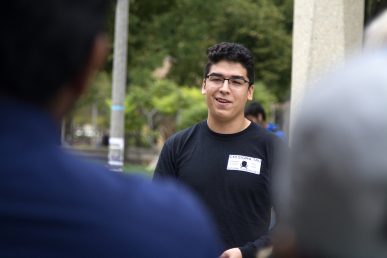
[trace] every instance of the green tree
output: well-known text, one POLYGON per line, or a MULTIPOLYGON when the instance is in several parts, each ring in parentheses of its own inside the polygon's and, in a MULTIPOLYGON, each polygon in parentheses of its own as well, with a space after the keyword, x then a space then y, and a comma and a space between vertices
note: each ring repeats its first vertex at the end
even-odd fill
MULTIPOLYGON (((172 56, 174 60, 174 65, 168 77, 180 85, 200 85, 202 78, 202 70, 205 64, 206 55, 205 50, 216 42, 231 41, 242 43, 251 49, 256 59, 256 79, 261 81, 281 100, 288 98, 289 94, 291 54, 291 18, 288 10, 292 1, 281 1, 261 0, 257 1, 245 0, 223 0, 215 1, 193 0, 181 0, 175 2, 171 0, 169 8, 154 7, 150 10, 157 10, 153 15, 147 14, 141 26, 136 27, 136 20, 133 25, 130 47, 132 67, 140 66, 152 70, 159 66, 165 56, 172 56), (141 33, 132 35, 140 29, 141 33)), ((135 19, 142 16, 134 14, 135 19)))
POLYGON ((205 103, 205 100, 199 88, 193 87, 189 87, 185 86, 181 87, 182 101, 183 103, 177 118, 177 128, 180 130, 188 127, 203 120, 207 117, 207 107, 205 103))
MULTIPOLYGON (((289 96, 292 19, 293 0, 220 0, 216 1, 194 0, 165 0, 161 1, 145 0, 130 0, 128 55, 129 59, 128 68, 126 107, 126 132, 135 144, 152 144, 159 134, 166 138, 173 130, 185 128, 207 117, 205 101, 199 90, 203 77, 203 69, 206 62, 206 49, 217 42, 230 41, 242 43, 252 50, 256 63, 256 78, 254 98, 263 103, 267 111, 274 102, 286 100, 289 96), (153 76, 155 69, 161 66, 166 57, 171 57, 172 67, 165 78, 157 79, 153 76)), ((111 94, 111 77, 112 53, 105 67, 105 75, 99 75, 94 83, 95 87, 79 106, 80 111, 85 106, 98 102, 99 110, 105 108, 109 111, 109 107, 106 103, 111 94)), ((75 117, 79 123, 89 121, 90 115, 86 112, 81 112, 75 117)), ((114 7, 108 25, 108 32, 112 39, 114 28, 114 7)), ((109 113, 104 121, 109 121, 109 113)))

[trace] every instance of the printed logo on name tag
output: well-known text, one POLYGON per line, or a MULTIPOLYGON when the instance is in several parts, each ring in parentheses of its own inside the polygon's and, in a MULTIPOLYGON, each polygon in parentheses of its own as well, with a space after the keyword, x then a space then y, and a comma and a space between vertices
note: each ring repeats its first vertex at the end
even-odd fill
POLYGON ((262 160, 260 159, 246 156, 238 155, 229 155, 227 167, 227 170, 235 170, 247 172, 252 173, 259 175, 260 173, 261 164, 262 160))

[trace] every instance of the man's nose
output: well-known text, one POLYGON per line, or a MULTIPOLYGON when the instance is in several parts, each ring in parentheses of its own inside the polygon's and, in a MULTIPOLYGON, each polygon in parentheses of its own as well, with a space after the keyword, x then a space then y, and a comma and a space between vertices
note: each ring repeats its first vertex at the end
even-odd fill
POLYGON ((224 91, 224 93, 228 93, 230 90, 229 85, 229 81, 228 79, 224 79, 223 83, 222 84, 222 85, 219 90, 223 93, 224 91))

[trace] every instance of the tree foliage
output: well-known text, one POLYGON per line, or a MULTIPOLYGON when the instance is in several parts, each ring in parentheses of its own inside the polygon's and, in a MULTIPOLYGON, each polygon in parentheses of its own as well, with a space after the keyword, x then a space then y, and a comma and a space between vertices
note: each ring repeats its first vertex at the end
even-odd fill
POLYGON ((137 112, 128 108, 128 116, 131 111, 129 121, 134 121, 127 128, 133 127, 139 119, 134 116, 142 115, 148 116, 148 125, 157 126, 157 117, 164 116, 175 117, 174 126, 179 130, 205 118, 207 114, 205 103, 198 88, 201 84, 203 76, 203 68, 206 62, 206 49, 215 43, 224 41, 239 42, 251 49, 256 61, 256 83, 255 98, 264 104, 265 108, 269 109, 272 103, 289 98, 291 51, 292 1, 288 0, 228 0, 208 1, 202 0, 156 1, 146 0, 138 1, 131 1, 129 49, 129 79, 128 102, 132 101, 131 107, 138 102, 137 112), (152 76, 152 72, 161 65, 166 56, 172 57, 173 63, 166 80, 155 80, 152 76), (149 113, 155 121, 150 124, 149 113), (140 93, 140 88, 147 93, 140 93), (146 109, 142 106, 148 104, 146 109))
MULTIPOLYGON (((207 111, 204 99, 199 89, 203 79, 203 69, 206 62, 206 51, 209 46, 222 41, 238 42, 248 47, 252 52, 256 61, 256 78, 254 98, 259 100, 268 111, 271 104, 288 99, 290 90, 291 38, 293 0, 219 0, 215 1, 201 0, 130 0, 128 55, 128 81, 126 103, 126 131, 142 144, 152 144, 160 133, 165 138, 175 131, 189 126, 206 118, 207 111), (165 78, 154 78, 153 72, 161 66, 166 57, 171 57, 172 65, 165 78)), ((111 79, 112 53, 105 67, 105 72, 97 78, 92 92, 83 100, 82 105, 97 102, 101 109, 108 109, 111 83, 106 83, 106 78, 111 79)), ((108 24, 108 32, 113 40, 114 22, 114 15, 112 15, 108 24)))
POLYGON ((168 77, 180 85, 199 85, 202 79, 202 73, 206 60, 206 48, 218 42, 229 41, 242 43, 252 50, 256 60, 256 80, 261 81, 281 100, 285 100, 289 95, 291 52, 291 13, 292 1, 253 0, 222 0, 216 1, 194 0, 182 0, 174 2, 170 0, 168 8, 159 3, 148 3, 150 10, 157 10, 154 15, 146 14, 137 11, 145 10, 143 1, 133 1, 130 28, 131 33, 129 45, 130 53, 129 57, 130 63, 129 68, 138 66, 147 67, 151 70, 159 66, 165 56, 172 56, 174 60, 174 65, 168 77), (142 16, 146 17, 142 23, 138 22, 142 16))

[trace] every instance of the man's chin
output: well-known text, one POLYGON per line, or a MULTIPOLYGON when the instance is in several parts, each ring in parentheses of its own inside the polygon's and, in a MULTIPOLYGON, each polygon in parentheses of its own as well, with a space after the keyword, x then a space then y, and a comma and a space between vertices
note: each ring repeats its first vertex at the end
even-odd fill
POLYGON ((233 120, 235 118, 229 110, 217 110, 212 112, 211 111, 211 115, 214 120, 221 122, 229 122, 233 120))

